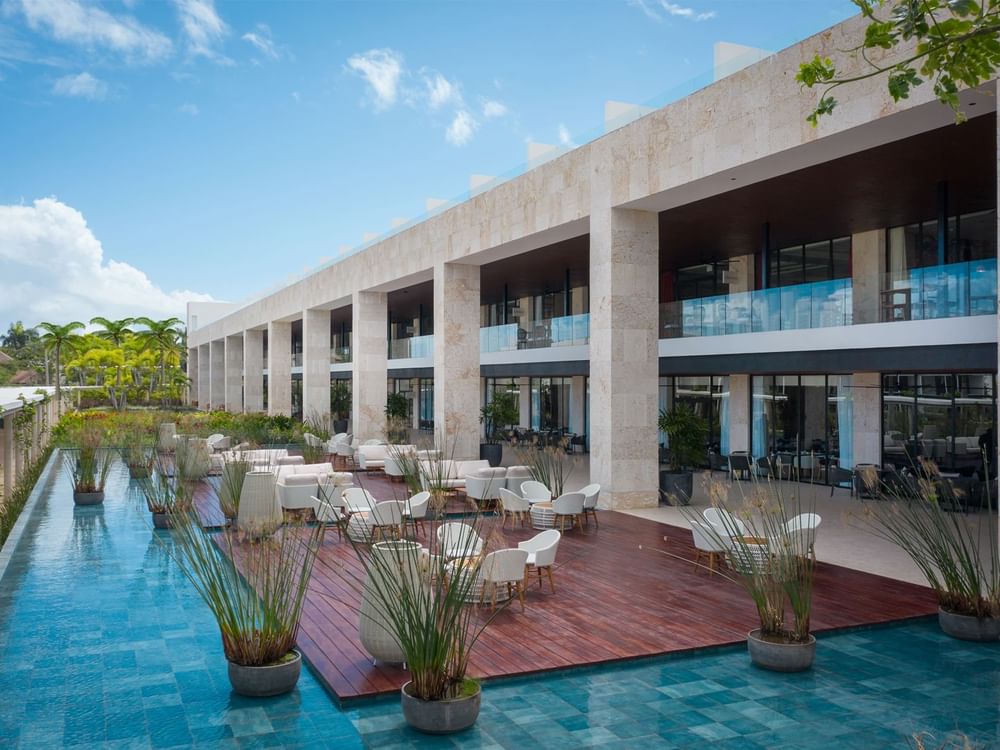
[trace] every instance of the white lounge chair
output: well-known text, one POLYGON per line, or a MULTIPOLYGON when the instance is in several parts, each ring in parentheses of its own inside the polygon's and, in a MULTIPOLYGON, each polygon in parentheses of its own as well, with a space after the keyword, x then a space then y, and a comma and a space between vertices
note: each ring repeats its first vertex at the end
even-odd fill
POLYGON ((721 535, 725 537, 740 536, 746 536, 746 525, 727 510, 718 508, 711 507, 703 510, 703 516, 708 523, 721 535))
POLYGON ((420 491, 405 501, 404 508, 404 523, 412 523, 414 527, 414 534, 417 534, 418 528, 423 529, 428 507, 430 496, 430 492, 426 491, 420 491))
POLYGON ((723 559, 729 546, 726 542, 728 536, 719 534, 710 525, 692 518, 691 525, 694 545, 696 550, 695 565, 699 565, 702 557, 708 557, 708 567, 710 575, 714 574, 717 562, 723 559))
POLYGON ((464 523, 458 522, 448 522, 441 525, 437 531, 437 535, 441 554, 450 559, 465 557, 473 557, 481 554, 484 545, 483 541, 472 527, 464 523))
POLYGON ((338 494, 336 498, 327 498, 311 497, 314 512, 317 522, 327 525, 333 525, 337 528, 338 539, 342 540, 344 531, 349 520, 349 513, 342 497, 338 494))
POLYGON ((520 486, 520 495, 530 503, 545 502, 550 502, 552 499, 552 493, 545 485, 538 481, 534 480, 530 480, 523 482, 520 486))
POLYGON ((582 523, 581 519, 583 512, 585 497, 583 493, 578 492, 564 493, 564 494, 552 501, 552 510, 554 514, 553 526, 558 525, 560 531, 564 531, 567 519, 569 519, 571 529, 578 524, 582 529, 582 523))
POLYGON ((601 488, 600 484, 592 483, 579 490, 585 496, 583 514, 584 523, 589 523, 589 517, 593 517, 595 525, 599 526, 597 515, 597 508, 598 500, 601 488))
POLYGON ((515 521, 519 521, 523 525, 527 519, 530 509, 530 503, 519 495, 505 488, 500 488, 499 492, 500 500, 500 510, 503 516, 502 527, 505 527, 508 518, 512 517, 515 521))
POLYGON ((482 594, 484 600, 488 592, 491 598, 491 607, 495 611, 497 599, 497 587, 506 585, 509 600, 516 592, 521 604, 523 612, 525 607, 524 596, 527 561, 529 557, 529 552, 521 549, 502 549, 488 554, 483 561, 480 571, 483 586, 482 594))
POLYGON ((538 534, 531 538, 518 544, 518 549, 524 550, 529 553, 526 561, 525 578, 527 584, 528 573, 532 568, 536 570, 538 577, 539 588, 542 588, 542 571, 545 570, 550 583, 550 589, 554 594, 554 584, 552 571, 561 534, 558 530, 550 529, 538 534))

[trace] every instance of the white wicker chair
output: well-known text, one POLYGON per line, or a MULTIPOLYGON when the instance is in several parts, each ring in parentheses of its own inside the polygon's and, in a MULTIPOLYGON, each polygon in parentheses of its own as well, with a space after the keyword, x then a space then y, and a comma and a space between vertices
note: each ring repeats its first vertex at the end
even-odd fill
POLYGON ((549 529, 538 534, 531 538, 518 544, 518 549, 524 550, 529 553, 526 561, 525 578, 527 584, 528 573, 532 568, 536 570, 538 577, 539 588, 542 588, 542 571, 545 570, 550 583, 550 589, 554 594, 554 584, 552 570, 554 564, 559 542, 561 538, 561 533, 554 529, 549 529))
POLYGON ((441 554, 450 559, 465 557, 473 557, 481 554, 484 545, 483 541, 472 527, 464 523, 458 522, 448 522, 441 525, 437 531, 437 535, 441 554))
POLYGON ((545 502, 550 502, 552 499, 552 492, 543 484, 535 480, 530 480, 523 482, 520 486, 520 495, 530 503, 545 502))
POLYGON ((563 493, 564 494, 552 501, 552 510, 554 514, 554 526, 558 525, 559 531, 564 531, 566 520, 569 519, 571 528, 578 525, 582 528, 581 518, 584 510, 585 495, 580 492, 563 493))
POLYGON ((504 528, 509 517, 513 517, 514 521, 519 521, 523 525, 528 518, 530 507, 530 503, 526 500, 514 492, 505 488, 500 488, 499 492, 500 498, 500 508, 503 515, 502 527, 504 528))
POLYGON ((589 517, 593 517, 596 526, 599 526, 597 514, 597 504, 601 488, 600 484, 592 483, 579 490, 585 497, 583 511, 583 518, 585 523, 589 523, 589 517))
POLYGON ((512 597, 515 592, 518 596, 523 612, 525 607, 524 596, 527 561, 529 557, 529 552, 521 549, 504 549, 491 552, 484 558, 480 571, 483 584, 482 595, 484 600, 488 592, 491 598, 491 607, 495 611, 497 599, 497 588, 506 584, 508 599, 512 597))

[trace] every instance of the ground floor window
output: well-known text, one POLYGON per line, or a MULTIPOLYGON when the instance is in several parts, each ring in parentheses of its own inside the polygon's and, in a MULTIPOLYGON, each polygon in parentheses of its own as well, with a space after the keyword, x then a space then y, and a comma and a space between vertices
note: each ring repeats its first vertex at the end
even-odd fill
POLYGON ((413 421, 412 426, 424 430, 434 430, 434 383, 433 378, 388 378, 388 393, 402 393, 407 400, 408 404, 407 414, 413 421))
MULTIPOLYGON (((672 411, 676 406, 683 404, 689 407, 706 422, 708 429, 706 440, 704 465, 708 465, 708 455, 709 451, 725 455, 729 454, 729 378, 725 376, 676 376, 659 378, 659 410, 672 411)), ((659 435, 660 445, 669 450, 667 437, 662 431, 659 435)))
POLYGON ((532 377, 530 381, 530 420, 531 430, 542 431, 569 432, 571 421, 571 377, 532 377))
POLYGON ((956 374, 884 374, 882 384, 882 399, 883 463, 901 468, 914 466, 920 458, 931 459, 944 471, 971 475, 981 468, 983 450, 992 458, 996 452, 996 404, 995 375, 990 373, 956 374))
POLYGON ((301 374, 293 374, 291 378, 291 417, 301 422, 303 419, 303 379, 301 374))
POLYGON ((264 373, 262 381, 263 380, 262 386, 263 388, 262 395, 262 408, 265 413, 269 412, 268 411, 268 375, 264 373))
POLYGON ((767 456, 780 462, 799 478, 822 482, 829 481, 829 469, 837 466, 848 469, 853 467, 853 395, 851 375, 754 375, 752 391, 752 452, 755 458, 767 456))

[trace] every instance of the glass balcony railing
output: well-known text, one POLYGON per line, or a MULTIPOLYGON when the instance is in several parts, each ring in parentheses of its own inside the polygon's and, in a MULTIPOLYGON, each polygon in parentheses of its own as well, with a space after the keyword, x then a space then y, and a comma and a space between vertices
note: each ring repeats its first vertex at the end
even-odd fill
POLYGON ((348 363, 352 361, 351 356, 351 347, 349 346, 339 346, 331 348, 330 359, 331 364, 348 363))
POLYGON ((666 303, 660 305, 660 338, 673 338, 817 328, 852 325, 852 283, 850 279, 833 280, 666 303))
POLYGON ((291 356, 291 366, 296 367, 301 367, 303 363, 303 352, 293 352, 291 356))
POLYGON ((481 349, 482 353, 514 351, 522 349, 535 349, 565 346, 585 345, 589 343, 589 314, 580 314, 538 321, 530 326, 530 330, 513 324, 486 327, 480 328, 481 349))
POLYGON ((392 340, 389 343, 388 359, 394 359, 417 358, 433 358, 433 353, 434 339, 433 334, 392 340))
POLYGON ((997 310, 997 262, 994 258, 887 273, 883 276, 881 288, 881 320, 886 321, 936 319, 996 314, 997 310))

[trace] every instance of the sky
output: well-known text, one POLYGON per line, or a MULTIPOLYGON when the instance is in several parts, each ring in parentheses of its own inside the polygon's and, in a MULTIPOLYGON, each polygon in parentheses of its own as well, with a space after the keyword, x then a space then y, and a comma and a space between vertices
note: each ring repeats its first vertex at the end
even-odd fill
POLYGON ((601 134, 604 100, 663 104, 710 82, 713 44, 723 40, 776 51, 851 16, 855 7, 846 0, 592 0, 588 2, 369 2, 160 0, 0 0, 0 331, 12 320, 36 322, 141 315, 182 317, 187 299, 241 301, 318 265, 424 212, 426 198, 453 199, 468 189, 470 174, 502 175, 522 169, 529 140, 572 148, 601 134))

